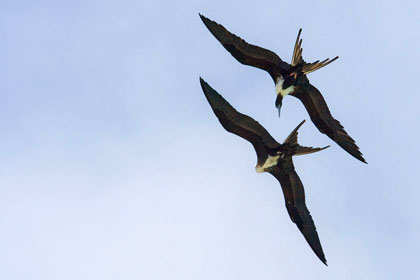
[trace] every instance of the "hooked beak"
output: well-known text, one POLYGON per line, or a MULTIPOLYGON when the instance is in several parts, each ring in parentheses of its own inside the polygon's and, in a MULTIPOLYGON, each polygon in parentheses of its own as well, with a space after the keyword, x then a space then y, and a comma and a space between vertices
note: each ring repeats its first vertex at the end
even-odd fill
POLYGON ((279 94, 276 99, 275 104, 275 105, 278 110, 278 116, 280 117, 282 102, 283 96, 280 94, 279 94))

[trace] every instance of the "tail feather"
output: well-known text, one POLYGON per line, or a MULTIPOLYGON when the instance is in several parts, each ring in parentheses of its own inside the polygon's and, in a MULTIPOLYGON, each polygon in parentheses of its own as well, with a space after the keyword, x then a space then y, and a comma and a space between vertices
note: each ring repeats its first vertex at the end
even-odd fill
POLYGON ((320 148, 307 147, 298 145, 296 148, 294 156, 295 155, 303 155, 313 153, 324 150, 325 149, 330 147, 330 145, 320 148))
POLYGON ((295 44, 293 53, 291 65, 294 66, 295 66, 303 62, 302 55, 303 50, 301 46, 302 44, 302 39, 300 39, 300 35, 302 31, 302 28, 300 28, 298 34, 295 44))
POLYGON ((298 143, 298 129, 304 124, 306 120, 303 120, 289 135, 282 144, 289 144, 294 147, 295 151, 295 155, 301 155, 313 153, 324 150, 325 149, 331 146, 328 146, 330 145, 321 148, 317 147, 317 148, 301 146, 298 143))
POLYGON ((326 59, 320 62, 318 61, 316 61, 312 63, 305 63, 302 67, 302 72, 306 75, 310 73, 326 66, 339 58, 337 55, 336 57, 330 60, 329 58, 326 59))
POLYGON ((293 145, 293 144, 297 145, 297 143, 298 129, 304 124, 306 120, 303 120, 289 135, 285 140, 283 143, 283 144, 287 144, 288 143, 293 145))
POLYGON ((303 51, 302 44, 302 39, 300 39, 300 35, 301 35, 302 30, 300 27, 298 34, 295 44, 292 57, 291 65, 294 66, 301 64, 303 64, 302 68, 302 72, 306 75, 310 73, 326 66, 334 61, 340 57, 337 56, 331 60, 328 58, 320 62, 318 59, 317 61, 310 63, 305 63, 302 56, 303 51))

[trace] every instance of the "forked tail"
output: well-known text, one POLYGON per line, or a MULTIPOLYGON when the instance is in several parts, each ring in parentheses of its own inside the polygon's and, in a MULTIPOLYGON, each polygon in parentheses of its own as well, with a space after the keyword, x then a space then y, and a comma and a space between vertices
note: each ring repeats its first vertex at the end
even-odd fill
POLYGON ((316 61, 312 63, 307 63, 303 61, 302 54, 303 50, 302 45, 302 39, 300 39, 300 36, 302 29, 299 29, 298 35, 296 40, 292 57, 292 61, 290 65, 295 66, 299 64, 304 64, 302 65, 302 69, 301 71, 306 75, 312 72, 324 67, 339 58, 338 56, 330 60, 329 58, 326 59, 320 62, 319 60, 316 61))
POLYGON ((282 144, 288 144, 295 149, 295 151, 294 155, 301 155, 308 154, 320 151, 330 147, 329 145, 321 148, 317 148, 301 146, 298 143, 298 129, 302 126, 305 121, 304 119, 289 135, 282 144))

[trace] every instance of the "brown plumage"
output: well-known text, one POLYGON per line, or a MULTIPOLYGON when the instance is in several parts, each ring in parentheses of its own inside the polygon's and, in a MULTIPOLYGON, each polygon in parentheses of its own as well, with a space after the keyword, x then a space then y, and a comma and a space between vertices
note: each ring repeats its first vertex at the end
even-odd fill
POLYGON ((209 30, 216 38, 240 63, 262 69, 268 72, 276 84, 276 92, 278 87, 276 106, 280 112, 283 96, 289 94, 299 99, 304 105, 313 122, 320 132, 325 134, 350 154, 362 162, 367 163, 355 142, 347 133, 342 126, 331 114, 324 99, 321 94, 314 86, 309 83, 306 74, 317 70, 329 64, 338 58, 331 59, 326 59, 320 62, 306 63, 302 57, 302 39, 300 39, 301 29, 299 32, 294 49, 291 64, 284 62, 278 55, 271 51, 248 43, 244 40, 229 31, 221 25, 201 15, 200 16, 203 22, 209 30))
POLYGON ((314 252, 325 265, 326 261, 315 225, 305 203, 305 197, 303 185, 298 176, 293 165, 292 156, 313 153, 322 150, 330 146, 320 148, 304 147, 299 145, 297 141, 298 130, 304 122, 303 120, 290 134, 282 144, 278 143, 267 131, 265 128, 252 118, 237 111, 219 94, 200 77, 201 87, 212 109, 219 121, 226 130, 247 140, 252 144, 257 154, 257 164, 256 168, 257 172, 269 172, 279 181, 284 195, 286 207, 291 220, 295 223, 314 252), (267 162, 272 163, 267 166, 267 162), (270 162, 270 158, 274 160, 270 162))

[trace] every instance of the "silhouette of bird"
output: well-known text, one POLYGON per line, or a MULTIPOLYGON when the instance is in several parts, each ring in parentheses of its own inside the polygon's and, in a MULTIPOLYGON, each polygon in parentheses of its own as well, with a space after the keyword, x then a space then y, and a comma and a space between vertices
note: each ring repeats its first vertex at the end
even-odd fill
POLYGON ((278 143, 267 131, 265 128, 252 118, 237 111, 218 93, 201 78, 200 79, 201 87, 212 109, 222 126, 229 132, 237 135, 251 142, 257 154, 257 164, 255 168, 258 173, 267 172, 271 173, 280 183, 284 195, 286 207, 291 220, 295 223, 314 252, 323 263, 327 264, 314 222, 306 206, 305 201, 304 187, 293 166, 292 156, 313 153, 330 147, 316 148, 300 146, 297 141, 298 130, 305 121, 302 121, 291 133, 282 144, 278 143))

